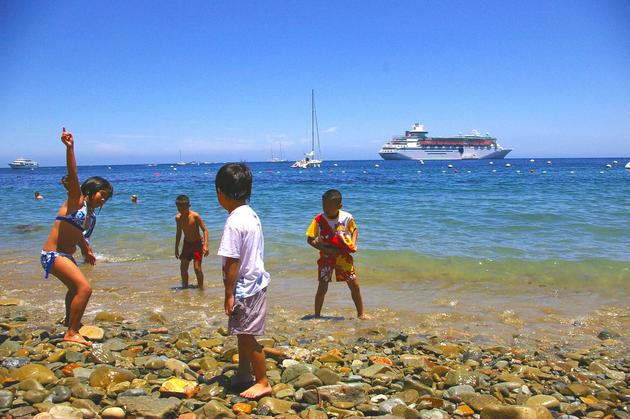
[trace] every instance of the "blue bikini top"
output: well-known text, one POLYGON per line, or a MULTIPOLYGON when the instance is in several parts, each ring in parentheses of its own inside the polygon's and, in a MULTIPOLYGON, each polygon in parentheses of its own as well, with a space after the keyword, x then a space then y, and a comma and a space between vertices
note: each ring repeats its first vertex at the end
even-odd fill
POLYGON ((88 212, 87 203, 84 201, 83 205, 80 209, 73 213, 65 216, 58 216, 54 219, 57 220, 64 221, 69 223, 77 228, 82 231, 84 237, 87 239, 91 236, 96 223, 96 216, 92 210, 88 212), (89 215, 89 224, 87 228, 85 227, 86 223, 86 219, 89 215))

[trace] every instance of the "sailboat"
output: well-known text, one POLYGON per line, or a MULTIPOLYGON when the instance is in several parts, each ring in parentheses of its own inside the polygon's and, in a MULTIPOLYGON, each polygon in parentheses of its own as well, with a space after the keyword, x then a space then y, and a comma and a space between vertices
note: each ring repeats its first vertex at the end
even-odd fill
POLYGON ((176 164, 179 166, 183 166, 187 164, 187 163, 182 160, 181 153, 181 149, 179 152, 179 160, 176 164))
POLYGON ((311 121, 312 119, 311 135, 312 139, 311 144, 311 151, 305 153, 304 158, 295 162, 291 167, 303 169, 311 167, 320 167, 322 162, 321 157, 321 151, 316 111, 314 97, 314 90, 312 90, 312 104, 311 121), (315 159, 315 137, 317 137, 318 155, 319 159, 315 159))
POLYGON ((287 159, 283 159, 282 155, 282 151, 281 144, 280 142, 279 153, 279 157, 274 156, 273 149, 272 147, 271 152, 271 159, 267 162, 272 163, 285 163, 289 161, 287 159))

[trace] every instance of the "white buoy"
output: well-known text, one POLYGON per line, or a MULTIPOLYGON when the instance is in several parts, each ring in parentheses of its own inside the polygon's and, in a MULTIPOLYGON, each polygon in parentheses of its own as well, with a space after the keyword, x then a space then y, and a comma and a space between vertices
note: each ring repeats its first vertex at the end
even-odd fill
POLYGON ((381 166, 379 164, 375 164, 376 169, 377 168, 381 166))
POLYGON ((417 172, 418 174, 422 172, 420 171, 419 169, 417 172))
POLYGON ((614 159, 613 164, 618 164, 618 162, 619 161, 615 160, 614 159))
POLYGON ((492 165, 495 163, 492 161, 490 161, 489 164, 492 165))
POLYGON ((511 164, 510 163, 506 163, 505 166, 506 167, 511 167, 511 164))
POLYGON ((421 165, 424 165, 424 160, 420 159, 419 162, 421 165))
POLYGON ((606 164, 607 169, 608 168, 612 168, 612 165, 610 164, 606 164))
POLYGON ((521 173, 520 170, 517 170, 516 173, 520 174, 521 173))
POLYGON ((363 173, 366 174, 367 174, 367 171, 364 170, 363 173))
POLYGON ((495 169, 493 169, 492 172, 495 173, 498 171, 495 169))
POLYGON ((530 162, 533 163, 535 162, 535 159, 530 159, 530 162))
POLYGON ((334 163, 334 166, 336 167, 339 165, 336 163, 334 163))
POLYGON ((108 169, 111 170, 111 166, 108 166, 108 169))
POLYGON ((341 172, 345 174, 347 172, 345 170, 341 170, 343 171, 341 172))
POLYGON ((177 168, 173 168, 174 171, 177 171, 177 168))
POLYGON ((630 169, 630 161, 625 165, 625 169, 630 169))
POLYGON ((551 164, 553 163, 549 160, 545 163, 550 164, 551 164))
POLYGON ((604 171, 601 171, 598 173, 603 174, 604 174, 604 171))
POLYGON ((471 173, 470 169, 469 171, 468 169, 467 173, 471 173))
POLYGON ((442 170, 442 173, 446 173, 446 171, 444 170, 442 170))
POLYGON ((574 174, 576 172, 572 170, 572 171, 569 172, 572 174, 574 174))
POLYGON ((448 164, 447 168, 448 167, 449 168, 453 168, 453 165, 452 164, 448 164))
POLYGON ((545 170, 543 170, 542 173, 545 174, 548 172, 545 170))

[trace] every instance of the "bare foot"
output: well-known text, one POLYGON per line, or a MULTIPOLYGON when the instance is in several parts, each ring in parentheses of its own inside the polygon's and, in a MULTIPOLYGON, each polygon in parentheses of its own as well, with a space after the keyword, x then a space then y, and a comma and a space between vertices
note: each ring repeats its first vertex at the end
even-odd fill
POLYGON ((70 332, 66 332, 63 339, 65 341, 75 343, 89 347, 92 347, 92 342, 85 340, 81 335, 77 333, 71 334, 70 332))
POLYGON ((357 317, 360 319, 363 320, 371 320, 375 318, 369 315, 364 313, 365 314, 363 314, 357 317))
POLYGON ((245 398, 252 399, 257 399, 262 397, 268 395, 272 394, 272 388, 268 384, 266 385, 256 383, 256 384, 252 386, 246 390, 241 393, 240 392, 240 396, 245 398))
MULTIPOLYGON (((69 327, 69 323, 68 321, 65 317, 61 319, 57 322, 57 323, 66 327, 69 327)), ((85 325, 82 323, 79 324, 79 329, 85 325)))

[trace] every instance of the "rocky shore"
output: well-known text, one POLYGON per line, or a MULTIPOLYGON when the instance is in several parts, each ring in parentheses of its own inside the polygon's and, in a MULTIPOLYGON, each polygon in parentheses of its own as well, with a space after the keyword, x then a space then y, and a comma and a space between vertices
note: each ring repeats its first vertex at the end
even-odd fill
POLYGON ((124 314, 103 311, 85 320, 92 323, 80 332, 95 343, 90 349, 61 341, 62 328, 44 314, 18 306, 20 302, 5 299, 0 306, 0 416, 11 418, 179 418, 272 417, 295 418, 359 417, 366 416, 441 419, 468 417, 485 419, 575 417, 630 419, 630 363, 626 348, 617 334, 603 330, 593 346, 580 348, 559 345, 543 349, 530 345, 478 344, 461 338, 412 333, 391 323, 355 321, 332 332, 325 321, 307 320, 281 314, 271 315, 269 335, 259 340, 266 347, 268 375, 273 385, 273 395, 253 401, 238 397, 240 388, 230 385, 238 360, 235 338, 228 336, 220 324, 226 321, 217 315, 216 327, 209 328, 196 324, 173 324, 163 315, 153 313, 143 322, 127 321, 124 314))

